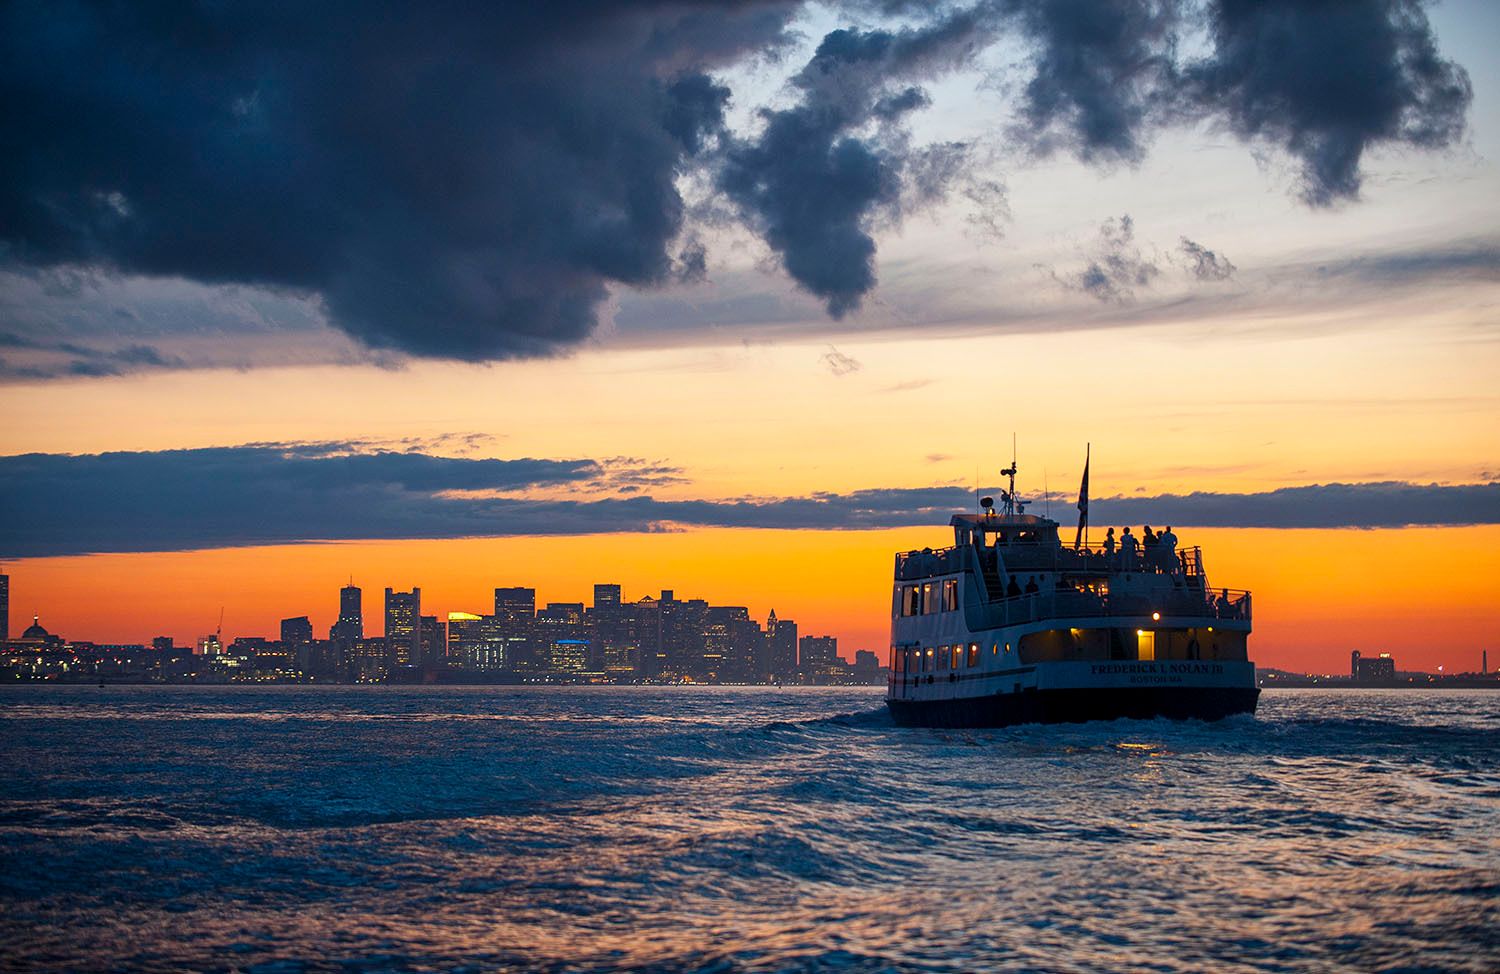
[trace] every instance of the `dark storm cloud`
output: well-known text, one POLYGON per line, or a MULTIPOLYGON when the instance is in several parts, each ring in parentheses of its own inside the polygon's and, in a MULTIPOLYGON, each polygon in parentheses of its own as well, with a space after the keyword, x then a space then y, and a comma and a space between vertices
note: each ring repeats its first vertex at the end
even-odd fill
MULTIPOLYGON (((1005 190, 970 144, 912 145, 906 123, 930 101, 923 84, 961 66, 1007 32, 1026 46, 1014 135, 1035 150, 1062 149, 1099 164, 1139 161, 1160 127, 1212 121, 1253 145, 1276 147, 1300 163, 1303 198, 1319 206, 1357 197, 1363 154, 1378 146, 1444 147, 1461 138, 1472 93, 1465 71, 1440 56, 1421 0, 986 0, 969 5, 849 0, 833 12, 898 18, 906 27, 832 30, 790 81, 794 105, 761 111, 758 131, 731 135, 723 125, 731 93, 716 72, 786 46, 798 0, 399 4, 392 2, 297 4, 13 0, 0 10, 0 310, 23 276, 49 271, 48 295, 61 301, 104 276, 210 288, 241 284, 295 306, 291 319, 326 319, 372 349, 473 360, 548 354, 577 343, 593 329, 608 289, 705 280, 709 254, 693 236, 677 180, 692 172, 767 243, 790 277, 838 318, 857 308, 876 283, 876 233, 957 188, 977 206, 976 229, 997 236, 1007 218, 1005 190)), ((0 377, 105 374, 180 364, 153 342, 115 341, 86 356, 7 356, 0 377)), ((1074 284, 1110 302, 1142 282, 1102 261, 1081 271, 1074 284)), ((255 313, 219 308, 229 330, 256 332, 255 313)), ((78 296, 82 315, 108 314, 78 296)))
POLYGON ((1180 14, 1179 5, 1171 0, 1014 0, 1004 6, 1032 44, 1032 75, 1024 89, 1020 123, 1012 132, 1044 153, 1063 146, 1088 161, 1139 160, 1144 154, 1144 140, 1170 107, 1175 68, 1172 55, 1180 14))
MULTIPOLYGON (((684 481, 678 468, 629 458, 600 460, 468 459, 412 453, 364 452, 366 443, 318 443, 73 456, 41 454, 0 457, 0 557, 21 558, 100 552, 160 551, 333 540, 647 532, 671 525, 792 529, 866 529, 945 524, 951 512, 972 510, 975 496, 967 487, 887 488, 796 497, 713 500, 657 500, 641 491, 684 481), (584 500, 494 496, 520 490, 577 491, 585 487, 598 498, 584 500)), ((1450 486, 1380 483, 1297 487, 1253 494, 1196 494, 1094 499, 1090 510, 1094 524, 1145 523, 1206 527, 1380 527, 1500 523, 1500 484, 1450 486)))
MULTIPOLYGON (((827 33, 809 62, 791 79, 802 100, 791 108, 762 112, 764 128, 757 136, 729 144, 717 181, 750 226, 763 236, 795 282, 823 300, 829 314, 836 318, 856 309, 875 283, 873 224, 882 216, 899 211, 905 180, 910 173, 929 180, 916 193, 929 198, 937 189, 929 182, 943 167, 908 165, 912 153, 898 127, 904 116, 928 103, 926 92, 909 82, 928 78, 964 63, 989 37, 986 19, 976 10, 963 10, 925 27, 895 31, 842 29, 827 33), (881 123, 874 133, 863 134, 872 121, 881 123)), ((950 146, 950 158, 963 150, 950 146)))
POLYGON ((1186 237, 1181 237, 1179 248, 1189 261, 1188 271, 1199 281, 1223 281, 1233 277, 1236 271, 1236 266, 1225 257, 1186 237))
POLYGON ((728 92, 703 72, 780 43, 792 2, 492 4, 9 3, 0 12, 0 106, 5 144, 0 156, 0 252, 22 264, 94 266, 138 274, 289 288, 321 295, 333 323, 372 346, 434 356, 484 358, 546 353, 587 335, 610 282, 650 286, 671 277, 669 245, 682 227, 684 206, 673 179, 721 123, 728 92))
POLYGON ((1361 184, 1360 162, 1367 149, 1386 144, 1440 149, 1461 138, 1473 92, 1465 70, 1440 56, 1421 0, 1219 0, 1208 8, 1214 56, 1188 68, 1185 78, 1190 96, 1201 107, 1223 117, 1239 137, 1278 145, 1301 162, 1302 197, 1309 205, 1322 206, 1357 197, 1361 184))
POLYGON ((1173 0, 1011 0, 1002 6, 1031 43, 1032 75, 1026 84, 1016 134, 1043 151, 1062 147, 1089 161, 1138 161, 1156 128, 1206 118, 1221 122, 1244 141, 1273 145, 1299 160, 1302 196, 1309 205, 1322 206, 1357 197, 1361 184, 1360 161, 1367 150, 1387 144, 1440 149, 1461 139, 1473 90, 1463 68, 1439 56, 1423 0, 1212 0, 1203 8, 1173 0), (1212 50, 1202 58, 1178 58, 1179 34, 1201 28, 1207 33, 1212 50))

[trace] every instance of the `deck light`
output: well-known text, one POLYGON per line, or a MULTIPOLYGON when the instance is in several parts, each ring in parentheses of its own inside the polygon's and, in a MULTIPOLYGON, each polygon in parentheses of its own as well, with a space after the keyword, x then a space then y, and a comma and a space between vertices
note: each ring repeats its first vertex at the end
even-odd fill
POLYGON ((1159 621, 1161 617, 1159 612, 1153 612, 1152 617, 1153 621, 1159 621))

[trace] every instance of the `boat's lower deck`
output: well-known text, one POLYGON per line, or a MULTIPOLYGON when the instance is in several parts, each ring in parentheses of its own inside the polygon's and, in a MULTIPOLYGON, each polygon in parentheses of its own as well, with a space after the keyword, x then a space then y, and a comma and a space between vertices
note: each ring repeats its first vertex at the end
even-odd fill
POLYGON ((1064 723, 1100 720, 1158 718, 1216 720, 1235 714, 1255 712, 1260 690, 1253 686, 1130 686, 1094 687, 1040 688, 984 695, 921 700, 887 698, 887 703, 898 726, 951 727, 1000 727, 1026 723, 1064 723))

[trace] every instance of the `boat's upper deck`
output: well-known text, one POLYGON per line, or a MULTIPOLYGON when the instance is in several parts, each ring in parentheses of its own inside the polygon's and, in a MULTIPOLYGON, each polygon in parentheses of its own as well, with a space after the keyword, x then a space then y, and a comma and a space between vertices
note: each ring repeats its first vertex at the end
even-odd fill
POLYGON ((901 591, 926 587, 899 584, 958 574, 974 575, 975 593, 982 603, 1014 603, 1021 608, 1003 613, 1008 618, 1021 612, 1032 617, 1074 613, 1109 615, 1134 613, 1138 602, 1225 619, 1250 620, 1248 592, 1209 588, 1199 546, 1177 547, 1174 540, 1143 547, 1133 535, 1124 543, 1062 544, 1057 522, 1031 514, 957 514, 951 519, 955 544, 950 547, 897 553, 894 576, 901 591))

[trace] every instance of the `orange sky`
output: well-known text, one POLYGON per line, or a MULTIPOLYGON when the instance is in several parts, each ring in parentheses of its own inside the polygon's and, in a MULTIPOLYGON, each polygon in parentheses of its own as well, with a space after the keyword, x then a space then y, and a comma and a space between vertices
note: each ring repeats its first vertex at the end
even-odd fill
MULTIPOLYGON (((534 585, 540 601, 589 601, 593 582, 619 582, 630 600, 672 587, 679 597, 745 605, 762 621, 770 608, 799 622, 802 634, 835 634, 846 658, 860 648, 880 649, 887 642, 892 553, 898 549, 942 544, 949 531, 935 528, 836 532, 712 529, 663 534, 294 545, 190 552, 33 559, 9 564, 13 631, 38 611, 48 628, 71 638, 137 642, 168 633, 184 644, 212 629, 225 606, 225 635, 276 635, 280 617, 306 614, 322 632, 334 619, 338 590, 351 572, 364 590, 368 629, 378 631, 382 588, 421 585, 426 614, 486 610, 496 585, 534 585)), ((1404 669, 1475 670, 1484 647, 1500 662, 1500 603, 1492 589, 1500 573, 1500 526, 1460 528, 1381 530, 1306 530, 1178 529, 1184 545, 1202 544, 1211 584, 1253 589, 1256 615, 1251 657, 1262 665, 1323 672, 1344 670, 1350 649, 1393 652, 1404 669)))

